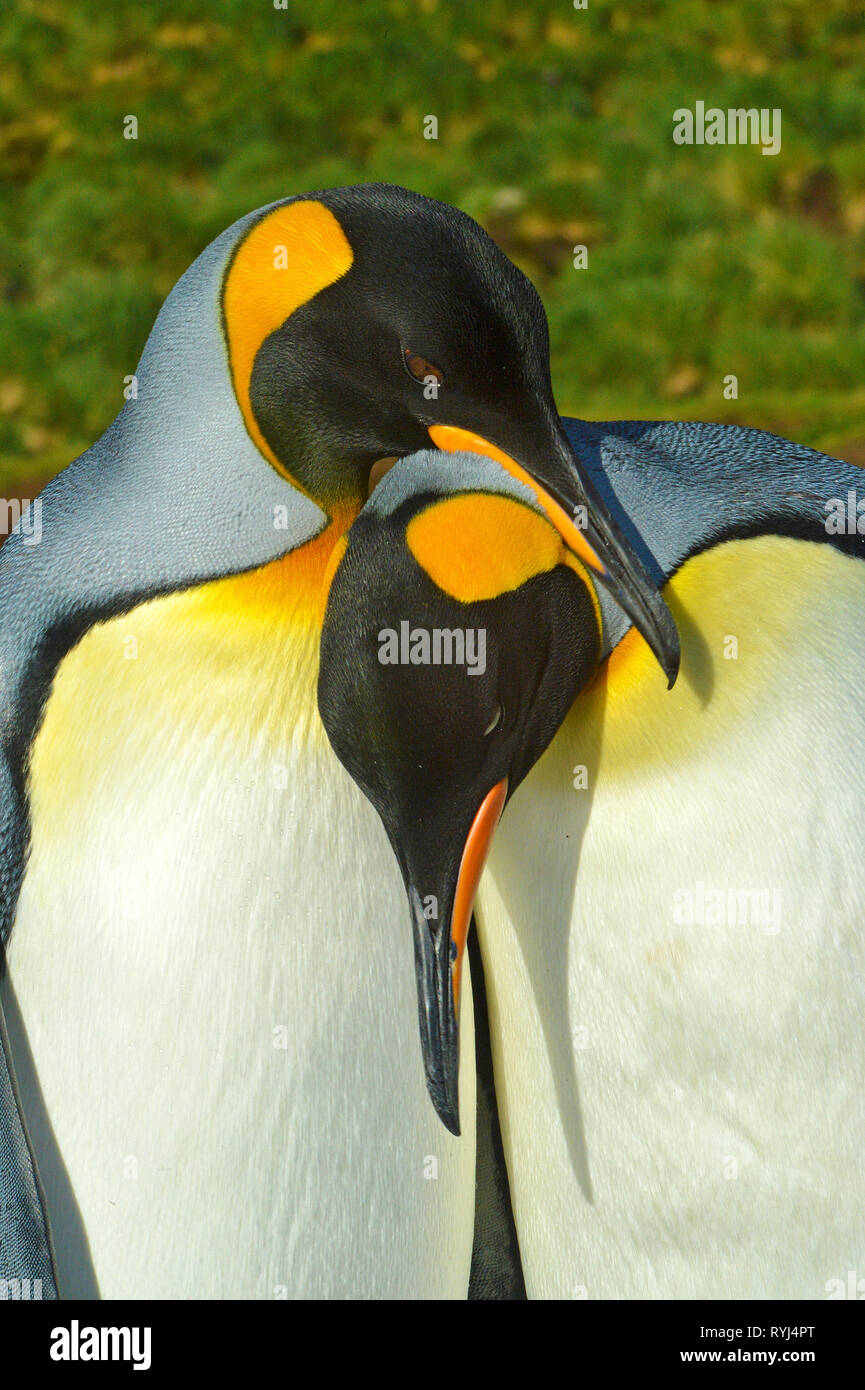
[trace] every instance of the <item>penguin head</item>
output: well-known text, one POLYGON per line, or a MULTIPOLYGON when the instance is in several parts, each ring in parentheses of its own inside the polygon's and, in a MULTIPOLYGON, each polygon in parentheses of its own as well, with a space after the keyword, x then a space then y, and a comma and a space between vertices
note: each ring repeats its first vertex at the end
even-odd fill
POLYGON ((222 290, 222 315, 233 387, 249 433, 270 462, 331 515, 354 516, 366 497, 379 461, 403 457, 430 447, 489 455, 527 485, 568 546, 610 591, 651 645, 672 684, 678 664, 678 641, 674 622, 631 545, 626 541, 567 439, 552 396, 546 315, 534 287, 472 219, 452 207, 396 187, 371 184, 307 195, 267 209, 241 232, 226 267, 222 290))
POLYGON ((437 1112, 451 1132, 458 1133, 458 1021, 461 965, 475 890, 501 810, 558 730, 575 696, 592 676, 601 651, 600 612, 590 574, 567 548, 532 494, 485 459, 459 458, 460 468, 429 452, 399 464, 380 485, 335 554, 322 631, 318 699, 321 716, 335 753, 379 813, 397 859, 409 900, 414 940, 421 1042, 428 1089, 437 1112))

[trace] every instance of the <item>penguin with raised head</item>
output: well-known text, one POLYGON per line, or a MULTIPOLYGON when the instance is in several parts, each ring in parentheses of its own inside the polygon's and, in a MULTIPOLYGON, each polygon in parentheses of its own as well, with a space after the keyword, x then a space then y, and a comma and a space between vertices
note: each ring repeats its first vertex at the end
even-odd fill
POLYGON ((389 1047, 412 996, 395 948, 403 917, 378 821, 331 755, 315 705, 322 580, 334 547, 361 507, 377 462, 436 442, 491 452, 527 485, 557 530, 635 617, 672 680, 678 659, 675 624, 571 451, 551 398, 545 317, 536 292, 473 221, 453 209, 394 187, 370 185, 297 197, 242 218, 201 255, 164 304, 136 373, 136 392, 103 437, 44 489, 40 545, 12 536, 0 553, 0 935, 8 944, 0 1138, 4 1250, 63 1293, 172 1297, 370 1294, 436 1296, 463 1290, 471 1254, 472 1135, 457 1144, 440 1130, 406 1051, 389 1047))
MULTIPOLYGON (((496 833, 475 908, 485 969, 497 1103, 525 1287, 530 1297, 619 1298, 822 1297, 865 1261, 862 1072, 865 1061, 865 865, 860 851, 865 802, 865 694, 859 633, 865 588, 865 524, 860 528, 861 470, 762 432, 719 426, 565 421, 570 440, 601 494, 628 517, 629 539, 664 589, 683 636, 682 674, 674 693, 655 698, 646 648, 623 615, 583 568, 578 580, 556 567, 542 582, 567 600, 538 605, 535 626, 514 600, 538 592, 537 577, 513 592, 488 560, 481 570, 462 546, 490 502, 468 479, 440 473, 426 495, 405 476, 380 489, 352 534, 342 583, 333 583, 323 638, 319 701, 333 747, 382 816, 406 882, 415 934, 422 1038, 432 1099, 448 1124, 455 1116, 446 1105, 467 900, 458 890, 465 871, 475 883, 478 839, 488 848, 505 789, 526 778, 496 833), (484 682, 448 680, 434 669, 379 666, 372 655, 370 617, 380 612, 424 613, 445 629, 482 622, 496 659, 484 682), (389 576, 355 552, 354 536, 370 553, 386 540, 395 571, 389 576), (428 889, 444 904, 443 920, 428 923, 419 909, 428 889), (545 678, 537 681, 537 649, 548 651, 545 678), (592 682, 593 651, 608 658, 592 682)), ((501 541, 520 527, 502 519, 501 541)))

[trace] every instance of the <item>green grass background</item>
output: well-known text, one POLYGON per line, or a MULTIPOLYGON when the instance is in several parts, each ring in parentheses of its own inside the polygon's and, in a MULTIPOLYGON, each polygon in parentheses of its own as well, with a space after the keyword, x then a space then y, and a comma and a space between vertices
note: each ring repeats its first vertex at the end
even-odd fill
POLYGON ((717 419, 757 424, 865 463, 865 7, 826 0, 681 0, 603 3, 576 12, 571 1, 319 0, 277 11, 270 0, 6 0, 0 29, 0 496, 31 491, 95 439, 122 405, 123 375, 132 372, 161 302, 181 272, 219 231, 249 209, 299 191, 365 180, 394 181, 457 204, 476 217, 537 284, 550 315, 555 390, 562 411, 597 418, 653 417, 717 419), (676 147, 671 113, 700 99, 708 105, 782 108, 783 146, 774 159, 754 147, 676 147), (588 270, 573 269, 571 247, 589 246, 588 270), (739 376, 739 400, 723 400, 726 373, 739 376), (139 140, 121 138, 126 114, 139 117, 139 140), (422 138, 426 114, 439 117, 438 141, 422 138))

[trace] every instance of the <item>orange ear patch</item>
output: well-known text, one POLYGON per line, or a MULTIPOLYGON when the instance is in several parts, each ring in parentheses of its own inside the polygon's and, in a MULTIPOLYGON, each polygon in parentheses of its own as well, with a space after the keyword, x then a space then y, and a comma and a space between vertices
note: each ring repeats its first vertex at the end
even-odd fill
POLYGON ((429 426, 428 432, 435 445, 444 452, 467 451, 487 456, 500 463, 510 474, 533 492, 543 510, 573 552, 589 568, 603 575, 605 567, 585 537, 565 511, 527 471, 516 460, 482 436, 455 426, 436 424, 429 426))
POLYGON ((226 276, 223 291, 223 304, 232 382, 249 434, 265 457, 285 476, 285 471, 262 435, 250 405, 250 384, 254 361, 263 342, 299 307, 346 273, 353 263, 353 251, 335 215, 321 203, 312 199, 278 207, 257 222, 237 247, 226 276))
POLYGON ((567 552, 560 535, 543 516, 513 498, 497 494, 468 493, 437 501, 411 520, 406 531, 407 544, 415 559, 440 589, 464 603, 490 599, 521 586, 532 577, 566 562, 567 552))

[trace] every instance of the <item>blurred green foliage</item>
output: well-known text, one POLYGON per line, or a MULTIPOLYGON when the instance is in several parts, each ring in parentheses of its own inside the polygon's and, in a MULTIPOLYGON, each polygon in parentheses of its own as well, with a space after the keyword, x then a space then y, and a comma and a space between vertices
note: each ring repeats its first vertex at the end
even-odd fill
POLYGON ((556 396, 563 411, 599 418, 639 416, 735 420, 764 426, 865 461, 865 10, 827 0, 648 0, 633 5, 592 0, 583 12, 566 0, 485 0, 483 6, 440 0, 312 0, 276 10, 272 0, 16 0, 0 24, 0 493, 39 482, 94 440, 121 406, 123 375, 132 371, 165 293, 207 242, 242 213, 293 192, 365 180, 393 181, 454 203, 478 218, 539 287, 550 317, 556 396), (781 107, 783 150, 773 159, 754 147, 675 146, 672 113, 699 100, 716 107, 781 107), (722 398, 725 374, 739 377, 739 400, 722 398), (587 244, 588 269, 574 269, 572 247, 587 244), (123 118, 138 117, 139 140, 123 139, 123 118), (426 114, 439 117, 438 140, 422 137, 426 114))

